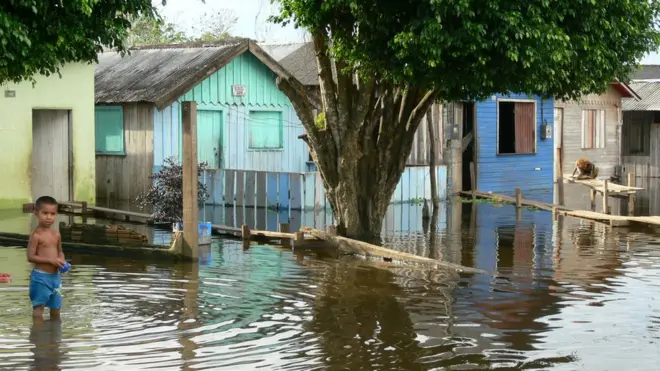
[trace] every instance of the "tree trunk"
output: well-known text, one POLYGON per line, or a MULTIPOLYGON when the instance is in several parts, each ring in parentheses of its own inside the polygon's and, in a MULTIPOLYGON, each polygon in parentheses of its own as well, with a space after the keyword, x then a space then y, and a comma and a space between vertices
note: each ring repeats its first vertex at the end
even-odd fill
POLYGON ((430 107, 427 111, 426 118, 427 122, 428 134, 430 139, 429 146, 429 154, 430 158, 429 162, 430 178, 430 184, 432 197, 433 209, 435 215, 435 210, 439 208, 440 200, 438 196, 437 181, 436 158, 437 148, 436 144, 437 144, 433 123, 432 110, 430 107))
POLYGON ((377 80, 377 76, 356 78, 343 63, 332 60, 329 55, 327 34, 321 31, 312 32, 316 53, 320 87, 320 102, 305 92, 305 88, 291 76, 280 76, 277 80, 278 86, 290 100, 307 132, 306 140, 323 181, 327 197, 337 221, 337 232, 341 235, 366 241, 374 242, 379 240, 383 219, 395 189, 405 168, 406 159, 410 154, 415 133, 424 114, 435 98, 436 92, 423 87, 399 86, 377 80), (323 113, 323 117, 313 117, 315 108, 323 113))

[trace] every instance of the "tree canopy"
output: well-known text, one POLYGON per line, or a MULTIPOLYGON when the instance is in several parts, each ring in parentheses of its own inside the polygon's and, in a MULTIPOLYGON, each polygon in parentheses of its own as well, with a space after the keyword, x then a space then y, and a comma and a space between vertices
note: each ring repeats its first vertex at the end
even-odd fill
POLYGON ((433 85, 442 99, 483 98, 495 93, 517 92, 559 97, 576 97, 584 93, 601 91, 616 78, 626 79, 646 52, 658 48, 659 34, 655 27, 660 7, 656 0, 424 0, 280 0, 281 15, 274 20, 284 23, 292 22, 311 31, 329 32, 334 56, 354 67, 359 66, 361 72, 378 74, 382 79, 413 84, 433 85))
POLYGON ((158 16, 154 17, 143 15, 135 18, 131 21, 132 26, 128 36, 128 45, 138 45, 161 44, 202 41, 209 42, 223 40, 231 37, 230 33, 231 29, 237 22, 237 18, 232 10, 227 9, 223 9, 210 13, 205 13, 200 16, 190 30, 186 30, 181 27, 158 16))
POLYGON ((36 74, 48 75, 58 72, 58 67, 65 63, 96 61, 97 55, 104 46, 115 48, 121 51, 125 51, 125 42, 133 17, 142 15, 150 17, 155 15, 151 0, 2 0, 0 4, 0 83, 24 81, 36 74))

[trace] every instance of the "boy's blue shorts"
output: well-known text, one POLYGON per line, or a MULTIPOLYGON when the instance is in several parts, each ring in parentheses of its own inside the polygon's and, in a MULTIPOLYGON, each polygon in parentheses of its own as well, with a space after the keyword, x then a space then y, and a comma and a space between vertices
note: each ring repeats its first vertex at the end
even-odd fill
POLYGON ((33 309, 43 305, 51 309, 60 310, 62 305, 61 286, 61 277, 59 273, 49 273, 37 269, 33 269, 30 277, 29 296, 32 303, 33 309))

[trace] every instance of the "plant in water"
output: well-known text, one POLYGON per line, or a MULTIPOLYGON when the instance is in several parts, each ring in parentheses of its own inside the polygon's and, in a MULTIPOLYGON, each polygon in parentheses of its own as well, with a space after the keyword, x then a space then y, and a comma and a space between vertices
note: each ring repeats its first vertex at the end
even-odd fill
MULTIPOLYGON (((152 217, 155 221, 164 222, 177 222, 182 221, 183 215, 183 182, 182 167, 174 156, 164 159, 164 165, 160 171, 150 177, 153 181, 153 184, 149 190, 138 195, 136 200, 140 209, 152 206, 152 217)), ((206 186, 202 183, 198 181, 198 201, 201 205, 209 196, 206 186)), ((208 163, 203 162, 198 165, 198 177, 201 176, 203 171, 209 169, 208 163)))

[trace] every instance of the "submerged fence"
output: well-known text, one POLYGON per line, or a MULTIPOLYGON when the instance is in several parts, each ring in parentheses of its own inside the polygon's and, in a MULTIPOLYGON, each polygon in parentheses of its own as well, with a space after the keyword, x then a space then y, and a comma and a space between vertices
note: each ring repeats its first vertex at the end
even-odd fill
MULTIPOLYGON (((280 210, 314 210, 318 211, 329 208, 321 178, 318 172, 295 173, 224 169, 220 170, 206 170, 199 180, 206 186, 210 196, 205 203, 209 205, 239 206, 265 208, 280 210)), ((428 167, 408 167, 404 172, 392 198, 391 203, 420 203, 425 199, 431 199, 430 180, 430 172, 428 167)), ((446 199, 447 170, 445 166, 438 166, 436 173, 438 188, 438 196, 442 199, 446 199)))

